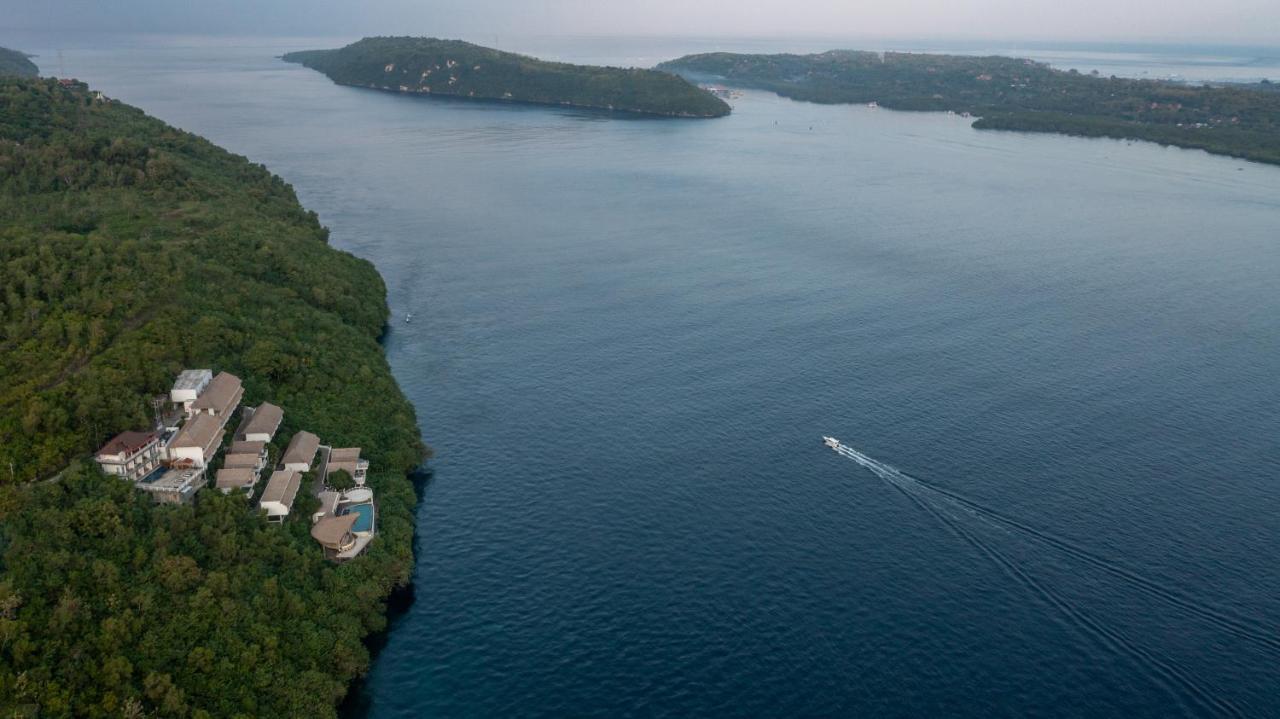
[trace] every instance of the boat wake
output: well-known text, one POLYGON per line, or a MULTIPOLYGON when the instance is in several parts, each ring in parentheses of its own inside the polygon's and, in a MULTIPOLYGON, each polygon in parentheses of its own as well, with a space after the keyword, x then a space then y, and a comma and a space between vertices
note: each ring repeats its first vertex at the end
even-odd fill
POLYGON ((893 487, 980 553, 996 564, 1023 587, 1062 614, 1074 628, 1111 651, 1126 655, 1152 678, 1180 699, 1185 699, 1215 715, 1242 715, 1239 710, 1202 685, 1198 679, 1169 659, 1161 657, 1135 644, 1121 632, 1089 616, 965 524, 961 515, 973 517, 993 527, 1013 532, 1040 545, 1049 547, 1104 572, 1151 597, 1182 610, 1221 630, 1280 655, 1280 637, 1249 620, 1192 598, 1184 592, 1153 580, 1069 541, 1010 517, 999 511, 939 486, 908 474, 828 437, 823 442, 842 456, 855 462, 893 487))

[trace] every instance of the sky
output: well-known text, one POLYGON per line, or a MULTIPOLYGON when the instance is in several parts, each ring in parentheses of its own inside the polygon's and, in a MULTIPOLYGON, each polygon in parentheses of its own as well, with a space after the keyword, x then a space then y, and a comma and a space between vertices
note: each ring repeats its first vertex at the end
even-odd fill
POLYGON ((0 0, 0 30, 54 31, 153 32, 196 34, 348 35, 401 34, 472 38, 506 34, 733 36, 770 37, 790 36, 1094 41, 1206 41, 1247 44, 1280 45, 1280 0, 235 0, 0 0))

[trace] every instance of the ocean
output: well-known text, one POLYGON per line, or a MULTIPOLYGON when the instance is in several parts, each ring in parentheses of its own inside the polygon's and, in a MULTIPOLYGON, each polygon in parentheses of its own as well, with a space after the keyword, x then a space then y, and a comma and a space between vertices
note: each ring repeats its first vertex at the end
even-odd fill
MULTIPOLYGON (((291 183, 332 232, 332 244, 373 261, 386 279, 393 313, 386 352, 436 454, 418 516, 416 602, 397 618, 349 714, 370 717, 755 716, 1278 716, 1280 637, 1280 169, 1145 143, 975 131, 961 117, 803 104, 749 90, 724 120, 672 121, 405 96, 344 87, 274 57, 289 49, 335 46, 342 38, 148 38, 28 43, 45 72, 67 74, 264 164, 291 183), (849 451, 825 448, 822 436, 838 437, 849 451)), ((1082 69, 1122 65, 1127 74, 1277 78, 1274 52, 1038 48, 1082 69)), ((772 49, 766 41, 669 41, 526 38, 506 46, 565 59, 619 62, 727 47, 772 49)))

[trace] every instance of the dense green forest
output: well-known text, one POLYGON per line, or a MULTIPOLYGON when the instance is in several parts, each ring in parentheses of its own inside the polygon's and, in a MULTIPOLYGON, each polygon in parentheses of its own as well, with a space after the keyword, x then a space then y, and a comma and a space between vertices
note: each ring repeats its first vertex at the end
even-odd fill
POLYGON ((383 282, 370 263, 329 247, 325 230, 283 181, 263 168, 120 103, 94 100, 84 85, 0 77, 0 663, 0 714, 7 716, 141 717, 334 716, 334 705, 370 661, 362 639, 385 626, 385 597, 411 576, 414 491, 406 475, 424 456, 413 411, 390 374, 378 340, 388 315, 383 282), (113 433, 150 424, 149 396, 165 392, 183 367, 210 367, 243 377, 246 404, 269 400, 285 408, 282 437, 304 427, 338 446, 360 446, 372 464, 369 479, 379 498, 379 536, 360 560, 331 567, 309 536, 307 518, 270 527, 238 496, 203 490, 195 507, 158 506, 125 483, 102 475, 84 457, 113 433))
POLYGON ((23 77, 35 77, 38 73, 38 68, 25 53, 0 46, 0 76, 9 75, 23 77))
POLYGON ((658 66, 689 77, 769 90, 793 99, 823 103, 876 103, 888 109, 967 112, 978 117, 975 127, 1147 140, 1265 162, 1280 163, 1280 96, 1270 84, 1201 86, 1170 82, 1106 77, 1055 70, 1042 63, 1013 58, 846 51, 833 51, 811 55, 761 55, 718 53, 686 56, 658 66))
POLYGON ((453 40, 404 37, 367 38, 340 49, 292 52, 282 58, 322 72, 338 83, 387 90, 454 97, 569 106, 677 117, 715 117, 729 114, 731 108, 720 99, 673 74, 653 70, 587 66, 550 62, 453 40))

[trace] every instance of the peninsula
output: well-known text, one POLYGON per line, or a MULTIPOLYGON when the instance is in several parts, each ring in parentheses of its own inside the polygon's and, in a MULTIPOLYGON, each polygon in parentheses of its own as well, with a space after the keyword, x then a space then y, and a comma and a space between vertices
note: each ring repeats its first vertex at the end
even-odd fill
POLYGON ((551 62, 454 40, 406 37, 369 37, 339 49, 288 52, 282 58, 322 72, 336 83, 398 92, 457 98, 564 106, 669 117, 705 118, 725 116, 731 111, 727 103, 673 73, 647 69, 590 66, 551 62))
POLYGON ((413 408, 397 388, 379 342, 389 315, 383 282, 371 263, 333 248, 315 214, 301 207, 291 187, 264 168, 69 80, 1 77, 0 87, 0 413, 0 715, 13 716, 335 717, 337 704, 371 660, 364 638, 386 627, 386 599, 411 578, 415 493, 408 476, 424 455, 413 408))
POLYGON ((809 55, 712 53, 686 56, 657 66, 689 78, 768 90, 788 98, 819 103, 865 103, 898 110, 964 112, 976 117, 975 128, 1062 133, 1072 135, 1144 140, 1280 165, 1280 95, 1270 83, 1205 85, 1108 77, 1054 69, 1045 64, 1016 58, 838 50, 809 55))
POLYGON ((0 47, 0 76, 9 75, 23 77, 35 77, 38 73, 38 69, 26 53, 8 48, 0 47))

